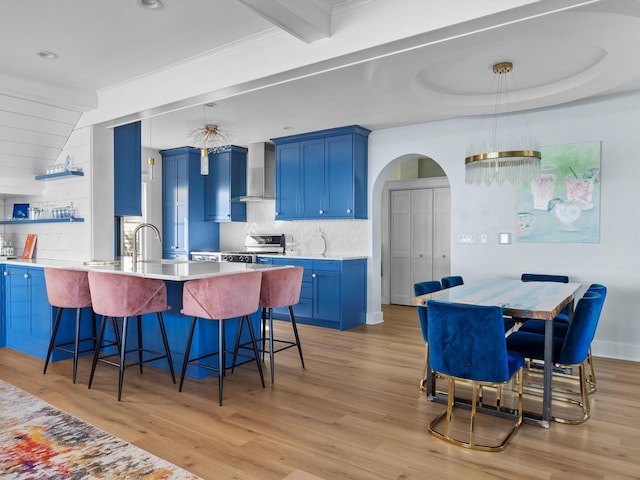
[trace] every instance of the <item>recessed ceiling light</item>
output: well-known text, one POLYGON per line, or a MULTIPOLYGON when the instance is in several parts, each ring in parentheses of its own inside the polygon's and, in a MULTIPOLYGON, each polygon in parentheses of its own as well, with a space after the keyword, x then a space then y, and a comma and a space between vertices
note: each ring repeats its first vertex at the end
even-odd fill
POLYGON ((137 4, 143 8, 150 9, 160 9, 163 7, 163 3, 159 0, 137 0, 137 4))
POLYGON ((212 102, 205 103, 205 106, 208 107, 216 107, 217 105, 217 104, 213 102, 212 102))
POLYGON ((37 55, 45 59, 57 59, 58 57, 59 56, 55 53, 50 51, 43 51, 45 50, 38 52, 37 55))
POLYGON ((284 126, 283 129, 286 130, 291 130, 295 128, 292 126, 284 126))

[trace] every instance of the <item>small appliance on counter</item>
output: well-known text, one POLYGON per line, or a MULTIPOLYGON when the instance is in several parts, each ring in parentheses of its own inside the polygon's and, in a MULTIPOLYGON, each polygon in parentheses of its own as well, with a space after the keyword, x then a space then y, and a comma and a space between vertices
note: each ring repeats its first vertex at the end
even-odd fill
POLYGON ((258 254, 284 254, 286 245, 285 234, 260 234, 250 233, 245 236, 245 240, 244 244, 246 249, 242 251, 233 251, 211 252, 195 251, 191 253, 191 260, 198 261, 223 262, 256 263, 258 254))

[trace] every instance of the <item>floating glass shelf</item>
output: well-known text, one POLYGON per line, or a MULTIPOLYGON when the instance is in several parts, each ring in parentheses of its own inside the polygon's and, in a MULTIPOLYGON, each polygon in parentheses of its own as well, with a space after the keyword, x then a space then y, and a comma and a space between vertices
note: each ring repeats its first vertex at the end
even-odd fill
POLYGON ((42 180, 55 179, 63 177, 76 176, 84 176, 84 172, 80 171, 65 171, 56 173, 39 175, 35 176, 35 180, 42 180))
POLYGON ((24 219, 12 220, 0 221, 0 225, 15 224, 24 224, 47 223, 69 223, 84 222, 84 218, 73 217, 71 218, 59 218, 37 219, 24 219))

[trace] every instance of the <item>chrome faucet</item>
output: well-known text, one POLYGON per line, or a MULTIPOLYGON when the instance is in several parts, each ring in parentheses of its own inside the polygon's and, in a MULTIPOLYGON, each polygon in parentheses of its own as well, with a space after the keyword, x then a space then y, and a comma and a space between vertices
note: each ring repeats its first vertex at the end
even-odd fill
POLYGON ((152 229, 155 231, 158 242, 161 243, 161 237, 159 229, 155 225, 148 223, 139 224, 134 230, 133 234, 132 263, 135 265, 138 260, 138 233, 143 227, 147 227, 152 229))

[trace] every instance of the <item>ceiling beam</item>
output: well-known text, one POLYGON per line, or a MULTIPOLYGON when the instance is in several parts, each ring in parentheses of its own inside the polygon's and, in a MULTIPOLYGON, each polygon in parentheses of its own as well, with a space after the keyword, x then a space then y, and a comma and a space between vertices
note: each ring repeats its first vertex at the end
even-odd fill
POLYGON ((323 10, 310 0, 237 0, 275 25, 307 43, 311 43, 331 36, 331 15, 323 10))

